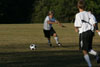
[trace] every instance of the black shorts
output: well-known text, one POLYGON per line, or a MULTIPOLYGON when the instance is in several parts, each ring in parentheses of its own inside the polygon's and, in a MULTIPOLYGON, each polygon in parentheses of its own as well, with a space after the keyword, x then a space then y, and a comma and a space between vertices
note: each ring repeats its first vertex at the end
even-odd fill
POLYGON ((88 53, 92 48, 92 44, 94 33, 90 30, 86 32, 83 32, 83 33, 79 35, 79 49, 82 50, 86 50, 88 53))
POLYGON ((52 37, 54 33, 56 33, 54 29, 53 30, 53 26, 50 30, 44 30, 43 29, 44 35, 46 38, 50 38, 51 35, 52 37))

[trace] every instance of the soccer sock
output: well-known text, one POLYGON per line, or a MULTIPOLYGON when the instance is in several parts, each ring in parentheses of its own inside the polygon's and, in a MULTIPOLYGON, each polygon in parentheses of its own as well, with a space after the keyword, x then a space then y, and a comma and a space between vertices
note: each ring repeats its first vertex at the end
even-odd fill
POLYGON ((90 50, 89 54, 96 56, 97 54, 97 52, 93 50, 90 50))
POLYGON ((51 43, 50 39, 48 39, 48 43, 51 43))
POLYGON ((51 43, 49 39, 48 42, 49 43, 51 43))
POLYGON ((54 37, 54 38, 56 42, 57 45, 59 42, 59 41, 58 37, 54 37))
POLYGON ((88 55, 88 54, 84 56, 85 59, 88 64, 89 67, 92 67, 92 65, 90 61, 90 59, 88 55))

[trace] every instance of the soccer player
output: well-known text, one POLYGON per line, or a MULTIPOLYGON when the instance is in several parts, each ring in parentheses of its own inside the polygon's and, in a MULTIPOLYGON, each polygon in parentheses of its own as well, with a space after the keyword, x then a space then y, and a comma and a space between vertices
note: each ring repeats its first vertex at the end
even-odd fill
POLYGON ((92 27, 95 26, 95 22, 96 23, 94 19, 92 18, 91 17, 91 13, 90 13, 86 11, 85 10, 85 4, 84 0, 79 0, 77 5, 79 10, 79 13, 76 14, 75 19, 75 23, 74 24, 76 33, 77 32, 79 32, 79 46, 82 51, 83 52, 85 61, 87 62, 89 67, 92 67, 92 65, 88 54, 91 54, 95 56, 98 64, 99 62, 100 64, 100 60, 97 52, 92 49, 92 43, 93 35, 93 31, 92 27), (90 20, 90 18, 93 23, 93 25, 89 22, 90 20))
POLYGON ((45 18, 44 23, 44 29, 43 29, 45 37, 48 39, 48 44, 51 48, 52 44, 51 43, 50 37, 53 36, 55 40, 57 45, 60 46, 61 46, 61 42, 60 44, 59 39, 56 33, 56 32, 53 27, 52 24, 57 24, 61 26, 62 27, 64 27, 61 23, 54 18, 54 12, 53 11, 49 11, 48 16, 45 18))

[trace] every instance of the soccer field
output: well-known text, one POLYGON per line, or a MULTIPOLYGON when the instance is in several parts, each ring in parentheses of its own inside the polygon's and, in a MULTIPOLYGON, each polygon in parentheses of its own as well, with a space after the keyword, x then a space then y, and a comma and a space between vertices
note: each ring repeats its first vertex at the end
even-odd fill
MULTIPOLYGON (((43 24, 0 24, 0 67, 88 67, 86 62, 85 61, 81 52, 79 52, 78 43, 78 32, 77 34, 74 30, 73 23, 69 24, 68 22, 67 24, 63 24, 67 27, 66 28, 62 28, 57 25, 54 25, 54 29, 55 29, 59 37, 60 42, 62 43, 63 47, 59 47, 57 46, 53 37, 51 39, 53 46, 54 47, 49 47, 47 43, 47 39, 44 37, 43 30, 43 24), (32 44, 33 43, 37 45, 37 49, 33 51, 29 49, 30 44, 32 44)), ((97 35, 97 32, 95 38, 94 36, 93 46, 94 50, 100 52, 100 36, 97 35)), ((90 55, 91 60, 93 65, 93 67, 100 67, 100 64, 97 64, 95 59, 94 56, 92 56, 90 55)))

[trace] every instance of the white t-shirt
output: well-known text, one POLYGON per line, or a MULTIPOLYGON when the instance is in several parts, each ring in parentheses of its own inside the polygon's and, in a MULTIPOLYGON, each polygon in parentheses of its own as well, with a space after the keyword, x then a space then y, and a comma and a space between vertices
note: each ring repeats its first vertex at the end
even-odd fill
POLYGON ((90 13, 91 17, 90 15, 91 19, 88 21, 93 25, 92 28, 93 33, 94 31, 94 24, 97 23, 96 19, 94 15, 90 13))
POLYGON ((77 27, 79 27, 79 34, 85 32, 89 30, 93 31, 94 26, 92 25, 96 23, 92 16, 92 14, 86 11, 82 11, 84 12, 80 12, 76 14, 74 26, 77 27), (89 23, 83 23, 82 20, 86 21, 87 22, 89 23), (90 20, 91 18, 91 22, 90 20))
POLYGON ((92 19, 90 19, 90 23, 92 23, 92 24, 94 23, 94 20, 97 23, 95 16, 93 14, 90 13, 92 15, 90 16, 92 19), (92 20, 92 19, 94 19, 92 20))
POLYGON ((55 18, 50 19, 49 16, 47 16, 44 21, 44 28, 43 26, 44 30, 50 30, 52 26, 52 24, 48 24, 48 21, 55 22, 56 21, 55 18))

